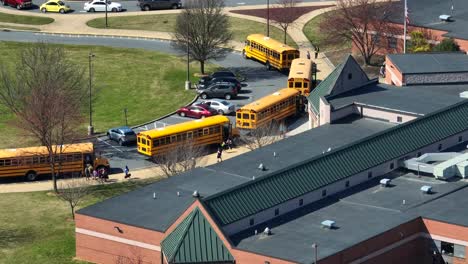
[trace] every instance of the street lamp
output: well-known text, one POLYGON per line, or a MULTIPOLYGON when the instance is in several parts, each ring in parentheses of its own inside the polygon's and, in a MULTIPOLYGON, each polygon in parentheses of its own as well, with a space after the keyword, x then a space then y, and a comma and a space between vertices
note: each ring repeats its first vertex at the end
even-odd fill
POLYGON ((108 0, 106 0, 105 7, 105 26, 107 29, 108 25, 108 12, 107 8, 108 10, 108 4, 109 6, 108 0))
POLYGON ((90 51, 88 56, 89 60, 89 118, 88 135, 93 135, 94 131, 94 129, 92 123, 92 58, 96 56, 92 53, 90 51))
POLYGON ((190 28, 189 29, 190 24, 188 19, 186 20, 187 26, 186 41, 187 55, 186 53, 187 59, 187 74, 185 84, 185 90, 189 90, 191 88, 190 75, 190 58, 189 54, 190 50, 189 44, 190 28))
POLYGON ((269 6, 269 0, 267 0, 267 37, 269 37, 269 24, 270 26, 269 21, 269 17, 270 13, 269 6))
POLYGON ((317 264, 318 256, 318 245, 315 243, 312 244, 312 249, 313 247, 315 252, 314 256, 315 254, 315 259, 314 264, 317 264))

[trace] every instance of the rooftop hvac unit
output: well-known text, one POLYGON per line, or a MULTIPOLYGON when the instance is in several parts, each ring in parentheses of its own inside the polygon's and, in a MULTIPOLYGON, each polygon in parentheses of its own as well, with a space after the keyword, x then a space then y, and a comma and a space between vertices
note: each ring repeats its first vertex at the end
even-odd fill
POLYGON ((323 227, 330 229, 332 229, 336 227, 335 222, 335 221, 330 220, 326 220, 321 223, 323 227))
POLYGON ((426 194, 430 194, 432 191, 432 187, 430 186, 422 186, 420 190, 424 193, 426 194))
POLYGON ((388 187, 390 185, 391 179, 385 178, 381 180, 380 179, 380 183, 382 187, 388 187))
POLYGON ((441 21, 450 22, 452 17, 449 15, 443 14, 439 16, 439 18, 441 21))
POLYGON ((463 98, 468 99, 468 91, 465 91, 460 93, 460 98, 463 98))

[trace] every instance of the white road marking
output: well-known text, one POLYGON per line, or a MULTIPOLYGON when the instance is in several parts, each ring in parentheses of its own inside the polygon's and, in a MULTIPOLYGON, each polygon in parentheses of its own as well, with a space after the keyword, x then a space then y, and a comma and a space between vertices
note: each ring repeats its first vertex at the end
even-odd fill
POLYGON ((113 148, 119 151, 119 152, 123 152, 123 151, 117 148, 104 140, 103 140, 99 138, 98 139, 99 141, 104 143, 113 148))

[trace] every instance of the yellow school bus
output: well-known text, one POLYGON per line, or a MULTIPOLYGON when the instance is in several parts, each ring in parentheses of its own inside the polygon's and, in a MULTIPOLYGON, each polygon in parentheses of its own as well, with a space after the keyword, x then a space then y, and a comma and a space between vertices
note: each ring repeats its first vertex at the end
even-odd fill
POLYGON ((295 58, 299 58, 299 51, 296 49, 289 46, 278 41, 261 34, 250 34, 245 42, 245 46, 242 52, 244 58, 249 59, 254 59, 259 61, 265 64, 268 70, 275 68, 281 71, 285 71, 289 70, 292 62, 295 58))
POLYGON ((192 141, 195 146, 201 146, 213 144, 220 144, 229 136, 230 130, 230 123, 227 117, 219 115, 168 126, 161 128, 145 131, 138 133, 137 138, 137 148, 139 153, 149 156, 157 156, 166 153, 179 144, 189 141, 192 141))
MULTIPOLYGON (((49 162, 49 152, 45 146, 39 147, 34 147, 11 149, 4 149, 0 150, 0 177, 21 176, 25 176, 27 180, 34 181, 38 175, 50 174, 51 170, 49 162)), ((77 144, 66 144, 61 146, 54 146, 55 158, 57 160, 56 169, 61 173, 83 173, 86 164, 90 164, 97 169, 104 168, 109 171, 109 163, 107 159, 100 157, 95 157, 94 151, 94 147, 92 143, 79 143, 77 144)))
POLYGON ((299 91, 301 95, 308 96, 310 93, 311 89, 313 89, 312 84, 313 86, 312 77, 312 68, 313 62, 309 59, 305 59, 299 58, 293 60, 291 66, 288 79, 288 88, 293 88, 299 91))
POLYGON ((295 89, 284 88, 276 92, 244 106, 236 111, 236 127, 240 129, 255 129, 260 126, 268 124, 273 121, 280 121, 287 117, 298 113, 303 108, 302 98, 297 90, 295 89))

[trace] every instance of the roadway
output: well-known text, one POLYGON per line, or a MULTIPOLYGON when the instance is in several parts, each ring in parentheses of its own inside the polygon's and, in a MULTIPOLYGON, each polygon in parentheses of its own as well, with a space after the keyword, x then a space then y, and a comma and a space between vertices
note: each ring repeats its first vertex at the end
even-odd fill
MULTIPOLYGON (((240 53, 232 52, 227 55, 226 58, 211 62, 229 69, 240 74, 245 77, 245 82, 243 87, 239 96, 231 101, 238 107, 240 107, 286 86, 287 76, 277 71, 267 71, 263 65, 257 62, 243 59, 240 53)), ((184 56, 172 47, 169 41, 125 38, 96 37, 57 35, 51 35, 39 33, 21 32, 15 32, 0 32, 0 41, 39 42, 43 42, 63 44, 86 45, 97 45, 128 48, 137 48, 184 56)), ((155 165, 149 159, 137 153, 135 146, 119 146, 116 142, 110 141, 105 137, 98 137, 95 142, 97 152, 102 152, 103 156, 109 158, 112 167, 121 168, 127 165, 132 169, 146 167, 155 165)), ((194 119, 188 118, 184 118, 177 115, 173 115, 156 122, 135 128, 136 132, 188 121, 194 119)), ((181 80, 181 89, 183 89, 184 81, 186 80, 181 80)), ((231 121, 234 121, 234 116, 230 116, 231 121)), ((99 55, 95 58, 99 60, 99 55)))
MULTIPOLYGON (((266 4, 266 0, 225 0, 226 6, 229 7, 245 6, 256 5, 262 5, 266 4)), ((81 14, 88 14, 83 9, 84 3, 87 1, 68 1, 64 0, 70 6, 73 11, 70 13, 81 14)), ((140 9, 137 5, 138 1, 114 1, 116 2, 120 2, 125 12, 140 11, 140 9)), ((40 12, 39 6, 44 3, 48 0, 33 0, 33 8, 24 10, 26 12, 40 12)), ((301 2, 321 2, 325 0, 304 0, 301 2)), ((272 5, 276 2, 270 0, 270 4, 272 5)), ((184 3, 184 0, 181 2, 184 3)), ((9 7, 12 8, 14 7, 9 7)), ((150 11, 153 12, 155 11, 150 11)))

